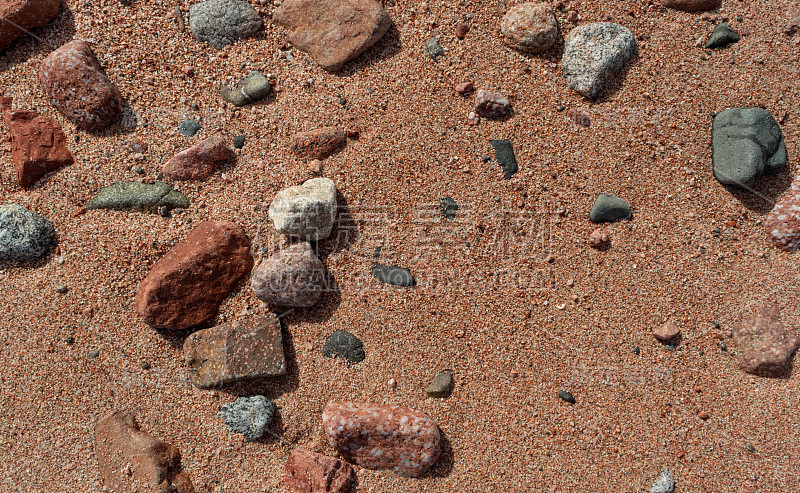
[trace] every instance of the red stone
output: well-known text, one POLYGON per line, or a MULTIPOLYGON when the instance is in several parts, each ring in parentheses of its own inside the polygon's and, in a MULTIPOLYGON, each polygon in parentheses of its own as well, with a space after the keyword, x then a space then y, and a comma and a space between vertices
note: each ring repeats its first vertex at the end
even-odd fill
POLYGON ((671 341, 680 335, 681 331, 677 324, 673 321, 669 321, 664 324, 653 331, 653 334, 655 338, 662 342, 667 343, 671 341))
POLYGON ((456 85, 455 89, 458 93, 462 94, 466 94, 470 93, 474 90, 474 86, 472 82, 463 82, 456 85))
POLYGON ((100 130, 112 124, 122 114, 122 98, 119 91, 106 75, 88 43, 79 39, 63 45, 46 57, 40 66, 39 81, 46 98, 55 107, 69 120, 82 129, 93 131, 100 130))
POLYGON ((96 425, 95 432, 96 443, 95 449, 103 484, 110 491, 121 493, 130 493, 142 491, 165 493, 194 493, 194 487, 188 473, 182 471, 180 451, 175 447, 140 431, 139 425, 134 417, 122 412, 116 411, 99 420, 96 425))
POLYGON ((223 221, 206 221, 199 224, 184 241, 176 245, 157 262, 141 284, 135 298, 135 309, 146 323, 157 328, 175 330, 181 330, 201 324, 215 317, 222 302, 250 271, 253 265, 250 249, 250 243, 243 228, 237 224, 223 221))
POLYGON ((798 6, 791 6, 788 10, 786 16, 786 20, 784 28, 784 32, 788 35, 791 35, 800 30, 800 5, 798 6))
POLYGON ((17 183, 24 188, 29 188, 45 175, 62 167, 73 164, 73 158, 66 145, 66 136, 59 126, 51 119, 31 110, 11 110, 12 98, 0 96, 0 109, 3 113, 3 117, 11 144, 12 158, 15 168, 17 183))
POLYGON ((722 0, 661 0, 661 5, 668 8, 690 12, 706 11, 716 9, 721 6, 722 0))
POLYGON ((212 173, 214 169, 228 160, 232 152, 221 137, 211 137, 181 152, 171 158, 163 167, 163 175, 175 180, 200 180, 208 178, 212 173))
POLYGON ((768 305, 763 308, 757 316, 745 319, 735 325, 732 330, 732 336, 739 346, 741 353, 739 367, 745 372, 761 376, 772 377, 780 376, 790 368, 793 355, 800 345, 800 339, 796 331, 786 328, 780 321, 780 308, 776 305, 768 305))
POLYGON ((602 228, 598 228, 590 234, 589 241, 590 246, 594 248, 600 248, 608 244, 610 240, 608 233, 602 228))
POLYGON ((773 244, 780 249, 789 252, 797 250, 800 246, 800 177, 796 177, 793 181, 791 186, 785 195, 774 207, 764 222, 764 226, 767 233, 773 244))
POLYGON ((286 464, 284 482, 284 486, 289 490, 295 493, 350 493, 353 485, 356 481, 356 473, 349 464, 341 460, 299 448, 292 451, 286 464))
POLYGON ((463 40, 466 36, 469 31, 470 27, 465 23, 460 23, 456 25, 455 32, 456 37, 460 40, 463 40))
POLYGON ((487 118, 501 118, 506 116, 510 113, 511 109, 509 100, 504 96, 497 92, 488 91, 481 89, 476 92, 475 107, 475 111, 481 116, 487 118))
POLYGON ((16 39, 24 35, 31 29, 45 25, 57 15, 61 0, 3 0, 0 4, 0 51, 5 48, 16 39))
POLYGON ((582 110, 573 108, 570 108, 567 113, 568 118, 577 124, 588 128, 591 124, 591 119, 589 115, 582 110))
POLYGON ((347 139, 346 132, 336 127, 324 127, 296 134, 291 137, 291 147, 293 151, 298 157, 307 158, 323 159, 344 147, 347 139))

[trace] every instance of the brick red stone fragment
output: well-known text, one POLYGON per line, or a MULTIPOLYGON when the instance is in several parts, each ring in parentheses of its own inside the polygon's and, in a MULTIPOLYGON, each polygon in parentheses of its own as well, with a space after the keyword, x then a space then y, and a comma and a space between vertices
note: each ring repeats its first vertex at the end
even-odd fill
POLYGON ((60 0, 2 0, 0 4, 0 52, 16 39, 25 35, 27 31, 37 27, 43 26, 52 20, 58 13, 60 0))
POLYGON ((591 124, 591 118, 587 113, 582 110, 574 108, 570 108, 567 112, 568 118, 577 124, 588 128, 591 124))
POLYGON ((608 233, 602 228, 598 228, 590 234, 589 241, 590 246, 594 248, 600 248, 608 244, 610 240, 608 233))
POLYGON ((474 90, 474 86, 473 83, 468 81, 469 82, 463 82, 456 85, 455 88, 456 92, 457 92, 461 94, 466 94, 470 93, 474 90))
POLYGON ((356 473, 349 464, 341 460, 298 448, 292 451, 286 464, 284 480, 284 486, 290 491, 297 493, 350 493, 352 487, 356 481, 356 473))
POLYGON ((655 338, 662 342, 667 343, 673 340, 680 335, 681 332, 679 326, 673 321, 669 321, 652 331, 655 338))
POLYGON ((118 493, 150 492, 157 493, 194 493, 195 489, 188 474, 182 470, 180 451, 175 447, 140 431, 140 427, 134 416, 116 410, 98 421, 95 428, 95 449, 103 484, 110 491, 118 493))
POLYGON ((475 107, 475 111, 481 116, 487 118, 501 118, 510 114, 511 109, 509 100, 504 96, 497 92, 488 91, 481 89, 476 92, 475 107))
POLYGON ((291 147, 293 152, 299 157, 304 158, 323 159, 340 150, 346 145, 347 137, 346 132, 336 127, 322 127, 313 130, 296 134, 291 137, 291 147))
POLYGON ((323 424, 331 445, 349 461, 368 469, 391 469, 399 475, 406 477, 418 477, 425 473, 439 458, 441 443, 441 436, 438 426, 424 413, 401 406, 357 402, 331 401, 326 406, 323 412, 323 424))
POLYGON ((236 223, 221 221, 206 221, 199 224, 184 241, 176 245, 157 262, 141 284, 135 298, 135 309, 146 323, 157 328, 175 330, 185 329, 206 322, 216 316, 221 303, 236 286, 252 269, 253 262, 250 253, 250 242, 243 228, 236 223))
POLYGON ((235 382, 285 374, 286 368, 280 322, 276 314, 270 314, 237 321, 198 331, 189 335, 184 343, 183 350, 192 381, 197 387, 206 388, 235 382))
POLYGON ((233 153, 221 137, 211 137, 195 145, 176 154, 164 165, 162 170, 164 175, 175 180, 202 180, 208 178, 218 166, 223 165, 233 153))
POLYGON ((790 188, 785 195, 774 207, 766 219, 764 225, 767 234, 774 245, 779 249, 790 252, 800 248, 800 175, 794 179, 790 188))
POLYGON ((790 367, 793 355, 800 345, 800 339, 796 331, 785 327, 780 321, 780 308, 774 304, 763 307, 757 316, 745 319, 733 326, 732 335, 741 350, 739 366, 745 372, 761 376, 770 377, 782 376, 790 367))
POLYGON ((721 6, 722 0, 661 0, 661 5, 668 8, 690 12, 706 11, 716 9, 721 6))
POLYGON ((470 29, 469 25, 465 23, 460 23, 456 25, 455 32, 456 37, 460 40, 463 40, 466 36, 470 29))
POLYGON ((12 110, 12 98, 0 96, 0 110, 3 114, 3 118, 11 144, 12 159, 14 164, 17 183, 24 188, 29 188, 45 175, 62 167, 73 164, 73 158, 66 145, 66 136, 60 127, 51 119, 31 110, 12 110))
POLYGON ((96 131, 111 125, 122 113, 122 98, 118 89, 108 78, 87 41, 75 40, 62 46, 48 55, 40 65, 39 76, 40 85, 47 100, 75 125, 85 130, 96 131))

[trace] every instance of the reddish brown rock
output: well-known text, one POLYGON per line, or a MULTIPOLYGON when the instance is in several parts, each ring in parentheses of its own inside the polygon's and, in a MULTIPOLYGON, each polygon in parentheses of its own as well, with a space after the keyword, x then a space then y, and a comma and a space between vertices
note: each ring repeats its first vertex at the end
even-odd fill
POLYGON ((456 92, 457 92, 461 94, 466 94, 470 93, 474 90, 474 86, 473 83, 468 81, 469 82, 463 82, 456 85, 455 88, 456 92))
POLYGON ((668 321, 653 331, 653 334, 655 338, 662 342, 667 343, 671 342, 681 334, 679 326, 673 321, 668 321))
POLYGON ((232 152, 221 137, 211 137, 175 155, 164 165, 162 170, 164 175, 175 180, 202 180, 208 178, 217 167, 223 164, 228 160, 232 152))
POLYGON ((95 430, 96 445, 95 449, 103 484, 109 491, 120 493, 152 492, 157 493, 194 493, 194 487, 188 473, 182 471, 180 451, 175 447, 140 431, 139 425, 134 417, 122 412, 116 411, 98 421, 95 430))
POLYGON ((96 131, 107 127, 119 118, 122 112, 122 98, 117 88, 106 75, 87 42, 75 39, 49 54, 40 65, 39 82, 47 100, 69 120, 82 129, 96 131))
POLYGON ((352 467, 344 461, 299 448, 292 451, 286 464, 284 482, 284 486, 289 490, 295 493, 350 493, 353 485, 356 481, 356 474, 352 467))
POLYGON ((399 475, 407 477, 418 477, 425 473, 439 458, 441 443, 441 435, 437 425, 425 414, 402 406, 384 405, 369 403, 330 401, 323 410, 323 424, 331 445, 348 460, 368 469, 391 469, 399 475))
POLYGON ((694 12, 711 10, 719 8, 721 6, 722 0, 661 0, 661 5, 668 8, 690 12, 694 12))
POLYGON ((286 368, 280 322, 275 314, 271 313, 265 316, 259 316, 226 324, 195 332, 189 335, 184 343, 183 350, 192 381, 197 387, 206 388, 235 382, 285 374, 286 368))
POLYGON ((345 146, 347 141, 346 132, 336 127, 323 127, 309 131, 296 134, 291 137, 291 146, 292 150, 298 157, 305 158, 323 159, 340 150, 345 146))
POLYGON ((300 307, 310 307, 317 303, 322 293, 322 287, 325 276, 325 269, 308 242, 300 242, 280 251, 263 261, 252 273, 251 286, 256 297, 268 303, 285 306, 300 307))
POLYGON ((184 329, 204 323, 216 316, 221 303, 252 268, 253 262, 250 253, 250 242, 241 226, 234 223, 222 221, 206 221, 199 224, 184 241, 176 245, 157 262, 141 284, 135 298, 135 309, 146 323, 156 328, 176 330, 184 329))
POLYGON ((487 118, 501 118, 509 115, 511 111, 510 102, 506 97, 499 93, 481 89, 476 92, 475 109, 478 115, 487 118))
POLYGON ((12 158, 15 168, 17 183, 24 188, 29 188, 45 175, 62 167, 73 164, 73 158, 66 145, 66 138, 64 133, 54 121, 31 110, 11 110, 12 98, 0 96, 0 107, 11 144, 12 158))
POLYGON ((28 30, 45 25, 57 15, 59 8, 60 0, 3 0, 0 4, 0 52, 18 38, 26 34, 28 30))
POLYGON ((501 20, 501 27, 500 32, 505 44, 512 48, 525 53, 538 53, 549 49, 559 40, 559 29, 558 22, 551 4, 527 2, 511 7, 501 20))
POLYGON ((575 123, 582 126, 587 127, 591 126, 591 118, 587 113, 580 109, 570 108, 567 112, 567 117, 575 123))
POLYGON ((800 6, 791 6, 788 10, 786 15, 786 19, 784 27, 784 32, 788 35, 792 35, 800 30, 800 6))
POLYGON ((286 0, 274 11, 273 22, 289 30, 288 38, 297 48, 306 52, 324 69, 330 71, 337 71, 347 62, 359 56, 382 37, 388 30, 391 24, 391 19, 380 3, 374 0, 327 0, 323 2, 315 0, 286 0))
POLYGON ((766 232, 773 244, 780 249, 789 252, 797 250, 800 246, 800 176, 794 179, 790 188, 783 198, 776 204, 766 219, 764 225, 766 232))
POLYGON ((792 357, 800 344, 800 340, 796 331, 785 327, 780 321, 780 308, 776 305, 768 305, 763 308, 757 316, 745 319, 733 326, 732 335, 741 350, 741 356, 739 366, 745 372, 761 376, 772 377, 780 376, 790 369, 792 357))
POLYGON ((594 248, 601 248, 609 244, 610 240, 608 233, 602 228, 598 228, 590 234, 589 241, 590 246, 594 248))
POLYGON ((470 29, 469 25, 465 23, 460 23, 456 25, 455 32, 456 37, 460 40, 466 39, 465 38, 468 33, 470 29))

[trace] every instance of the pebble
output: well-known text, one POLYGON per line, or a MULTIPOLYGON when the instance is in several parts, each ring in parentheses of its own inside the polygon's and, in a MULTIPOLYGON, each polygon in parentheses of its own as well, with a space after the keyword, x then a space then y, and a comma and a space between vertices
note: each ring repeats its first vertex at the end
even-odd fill
POLYGON ((554 12, 550 4, 544 3, 525 3, 511 7, 500 21, 500 33, 506 45, 524 53, 539 53, 547 50, 554 46, 559 39, 559 26, 554 12))
POLYGON ((246 138, 244 135, 241 135, 233 137, 233 142, 235 150, 236 149, 241 149, 244 147, 246 138))
POLYGON ((439 61, 437 60, 445 55, 444 50, 438 38, 439 37, 431 37, 427 42, 425 46, 425 53, 429 55, 434 61, 439 61))
POLYGON ((262 436, 272 421, 276 408, 274 402, 262 395, 238 397, 234 402, 221 406, 218 415, 223 421, 228 429, 232 432, 244 435, 245 441, 254 441, 262 436))
POLYGON ((102 188, 96 197, 90 200, 85 206, 86 210, 103 209, 126 211, 157 212, 162 206, 169 210, 180 207, 188 208, 190 204, 187 197, 167 183, 157 181, 151 184, 136 182, 120 182, 102 188))
POLYGON ((322 349, 322 355, 327 358, 332 358, 337 357, 354 364, 361 362, 365 359, 365 353, 362 341, 349 332, 342 330, 335 330, 327 339, 322 349))
POLYGON ((257 71, 251 71, 247 76, 239 81, 233 87, 226 84, 220 84, 220 95, 223 100, 238 107, 243 106, 257 102, 266 98, 271 91, 272 87, 269 81, 264 75, 257 71))
POLYGON ((668 8, 690 12, 706 11, 716 9, 720 7, 722 0, 661 0, 661 5, 668 8))
POLYGON ((469 31, 471 27, 467 24, 462 22, 457 24, 455 30, 455 34, 458 40, 464 40, 469 31))
POLYGON ((587 113, 580 109, 570 108, 567 113, 567 117, 572 121, 577 124, 584 127, 589 127, 591 124, 591 118, 587 113))
POLYGON ((58 294, 64 294, 68 292, 68 287, 64 285, 58 285, 55 290, 58 294))
POLYGON ((252 273, 251 287, 255 296, 264 302, 275 305, 295 307, 310 307, 317 303, 321 296, 325 277, 325 268, 308 242, 298 242, 272 255, 259 264, 252 273))
POLYGON ((451 220, 455 217, 458 210, 458 205, 454 199, 450 197, 445 197, 441 202, 442 214, 445 219, 451 219, 451 220))
POLYGON ((215 317, 222 302, 239 283, 252 269, 253 262, 250 252, 250 241, 241 226, 235 223, 223 221, 203 221, 186 238, 171 249, 155 264, 140 285, 134 301, 135 309, 144 322, 155 328, 173 330, 182 330, 204 323, 215 317))
POLYGON ((256 11, 244 0, 208 0, 191 5, 189 9, 189 27, 192 34, 198 41, 206 42, 215 49, 219 50, 253 34, 263 29, 263 21, 256 11))
POLYGON ((757 178, 765 173, 775 173, 786 165, 787 158, 783 135, 779 125, 771 114, 762 108, 730 108, 719 113, 713 118, 712 129, 712 150, 713 172, 716 179, 721 183, 747 189, 752 186, 757 178))
POLYGON ((632 216, 630 208, 626 201, 622 199, 609 194, 601 193, 595 201, 590 211, 589 217, 590 221, 597 223, 614 222, 618 220, 625 219, 630 220, 632 216))
POLYGON ((56 232, 51 222, 45 217, 33 212, 21 205, 12 203, 0 206, 0 261, 34 260, 43 257, 56 242, 56 232))
POLYGON ((785 23, 783 28, 783 32, 787 35, 792 35, 799 31, 800 31, 800 5, 793 5, 788 8, 785 19, 785 23))
POLYGON ((331 401, 324 407, 322 419, 331 446, 339 452, 347 460, 367 469, 380 470, 389 468, 402 477, 418 477, 424 474, 438 459, 441 449, 441 434, 437 425, 424 413, 401 406, 356 402, 331 401))
POLYGON ((776 247, 784 251, 790 252, 795 251, 800 247, 800 176, 796 176, 793 181, 790 188, 781 200, 776 203, 764 222, 764 227, 769 238, 776 247))
POLYGON ((495 158, 496 160, 503 170, 505 180, 511 179, 518 172, 518 163, 511 142, 505 139, 499 139, 497 140, 490 140, 490 144, 495 152, 495 158))
POLYGON ((608 233, 602 228, 598 228, 591 233, 589 237, 589 245, 594 248, 602 248, 610 243, 610 239, 608 233))
POLYGON ((739 368, 747 373, 767 377, 778 377, 790 370, 793 355, 800 345, 800 338, 795 330, 786 327, 780 320, 780 308, 775 304, 764 306, 756 316, 747 318, 734 325, 732 329, 732 336, 741 350, 739 368))
POLYGON ((453 377, 452 372, 448 370, 444 370, 435 375, 431 383, 426 388, 427 395, 434 398, 444 398, 450 395, 453 385, 453 377))
POLYGON ((373 276, 380 281, 389 284, 405 287, 411 287, 415 285, 415 280, 410 270, 406 268, 402 268, 394 265, 386 265, 375 263, 371 271, 373 276))
POLYGON ((474 87, 473 83, 468 81, 469 82, 464 82, 460 83, 455 86, 455 90, 460 94, 468 94, 474 91, 474 87))
POLYGON ((650 489, 650 493, 673 493, 674 487, 674 482, 673 477, 671 473, 668 469, 664 469, 664 470, 659 477, 653 484, 650 489))
POLYGON ((340 70, 346 63, 356 58, 381 39, 391 26, 392 20, 380 2, 373 0, 329 0, 322 2, 303 0, 286 0, 274 12, 272 18, 274 23, 287 29, 289 39, 294 46, 310 55, 323 69, 333 72, 340 70))
POLYGON ((191 119, 187 119, 178 125, 178 132, 187 137, 192 137, 199 132, 201 128, 201 124, 191 119))
POLYGON ((637 51, 635 36, 626 28, 615 23, 604 22, 583 25, 572 29, 566 37, 562 59, 563 74, 569 86, 585 97, 595 100, 606 92, 608 83, 633 58, 637 51))
POLYGON ((97 358, 99 355, 99 351, 95 350, 92 350, 87 353, 88 358, 93 359, 97 358))
POLYGON ((310 131, 298 133, 293 135, 290 140, 290 145, 292 150, 298 157, 305 158, 323 159, 341 150, 346 145, 347 139, 347 133, 337 127, 322 127, 310 131))
POLYGON ((224 139, 215 136, 207 139, 193 146, 178 153, 165 163, 162 169, 164 176, 174 180, 203 180, 209 177, 217 167, 224 165, 232 155, 232 151, 228 147, 224 139))
POLYGON ((25 35, 32 29, 46 25, 59 13, 60 0, 17 0, 15 1, 4 1, 0 6, 0 51, 2 51, 16 39, 25 35))
POLYGON ((705 44, 705 48, 712 49, 721 48, 737 42, 740 40, 740 36, 738 32, 725 23, 720 23, 712 32, 709 37, 709 38, 705 44))
POLYGON ((268 214, 279 233, 309 241, 316 241, 325 239, 331 234, 335 221, 337 208, 336 195, 336 187, 333 181, 327 178, 315 178, 307 181, 300 186, 289 187, 278 192, 270 205, 268 214))
POLYGON ((285 467, 285 474, 283 482, 285 488, 294 493, 351 493, 352 489, 356 483, 356 473, 350 464, 338 459, 307 450, 296 448, 290 454, 285 467))
POLYGON ((571 404, 575 404, 576 400, 574 396, 569 392, 564 390, 560 390, 558 394, 558 397, 562 400, 571 404))
POLYGON ((488 91, 481 89, 476 92, 475 103, 475 112, 482 117, 494 119, 503 118, 510 115, 511 109, 509 100, 504 96, 498 92, 488 91))
POLYGON ((681 334, 679 326, 673 321, 668 321, 653 331, 654 337, 663 343, 668 343, 678 338, 681 334))

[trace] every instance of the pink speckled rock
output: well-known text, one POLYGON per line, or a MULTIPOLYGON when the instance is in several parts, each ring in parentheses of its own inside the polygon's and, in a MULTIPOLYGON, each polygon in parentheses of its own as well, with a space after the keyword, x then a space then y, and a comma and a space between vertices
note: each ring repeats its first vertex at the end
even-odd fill
POLYGON ((289 490, 296 493, 350 493, 353 486, 356 482, 356 474, 352 467, 344 461, 307 450, 297 448, 292 451, 286 464, 284 480, 284 486, 289 490))
POLYGON ((164 175, 175 180, 202 180, 208 178, 217 166, 224 164, 231 155, 231 151, 221 137, 211 137, 190 148, 176 154, 164 165, 162 170, 164 175))
POLYGON ((794 179, 789 190, 783 198, 775 206, 768 216, 764 223, 766 231, 774 245, 778 248, 785 251, 794 251, 800 248, 800 175, 794 179))
POLYGON ((785 373, 790 367, 793 355, 800 345, 800 339, 796 331, 785 327, 780 321, 780 308, 776 305, 767 305, 756 316, 744 319, 735 325, 732 330, 732 336, 739 346, 742 354, 739 364, 740 369, 751 374, 769 377, 778 377, 785 373))
POLYGON ((69 120, 82 129, 96 131, 111 125, 122 114, 122 98, 117 88, 106 75, 88 43, 80 40, 75 40, 64 45, 48 55, 41 64, 39 72, 39 81, 47 100, 69 120))
POLYGON ((497 92, 488 91, 481 89, 476 92, 475 107, 475 111, 481 116, 487 118, 501 118, 509 115, 511 109, 509 100, 504 96, 497 92))
POLYGON ((424 413, 400 406, 340 401, 330 401, 323 411, 323 424, 331 445, 348 460, 368 469, 391 469, 399 475, 406 477, 419 477, 433 465, 439 457, 441 444, 441 436, 438 426, 424 413))

